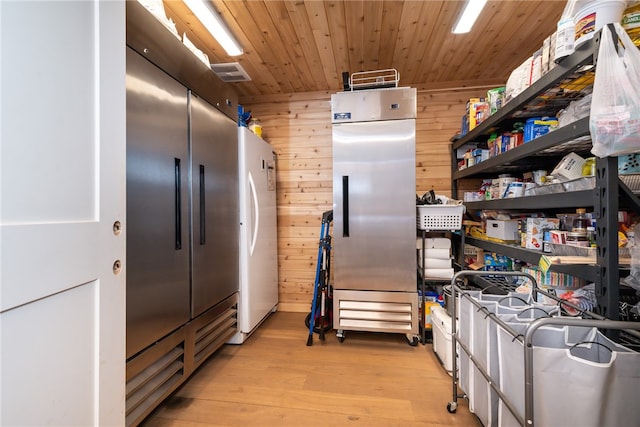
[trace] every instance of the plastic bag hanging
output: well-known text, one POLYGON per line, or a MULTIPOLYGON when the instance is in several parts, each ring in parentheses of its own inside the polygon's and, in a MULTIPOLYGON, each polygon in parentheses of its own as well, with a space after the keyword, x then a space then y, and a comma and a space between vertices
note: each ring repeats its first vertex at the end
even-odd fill
POLYGON ((601 40, 598 55, 597 70, 594 85, 591 108, 590 123, 590 129, 593 145, 591 152, 598 157, 616 156, 640 151, 640 52, 634 45, 626 33, 617 22, 603 27, 601 40), (616 34, 618 42, 614 44, 613 30, 616 34))

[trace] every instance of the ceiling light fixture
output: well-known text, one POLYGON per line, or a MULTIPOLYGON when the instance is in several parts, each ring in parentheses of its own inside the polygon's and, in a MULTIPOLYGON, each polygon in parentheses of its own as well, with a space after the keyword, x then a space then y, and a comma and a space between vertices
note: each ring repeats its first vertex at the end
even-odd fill
POLYGON ((226 51, 229 56, 237 56, 243 53, 242 48, 225 24, 217 12, 212 9, 207 0, 183 0, 184 4, 190 9, 203 25, 226 51))
POLYGON ((469 33, 482 10, 488 0, 467 0, 466 4, 453 29, 451 33, 458 34, 469 33))

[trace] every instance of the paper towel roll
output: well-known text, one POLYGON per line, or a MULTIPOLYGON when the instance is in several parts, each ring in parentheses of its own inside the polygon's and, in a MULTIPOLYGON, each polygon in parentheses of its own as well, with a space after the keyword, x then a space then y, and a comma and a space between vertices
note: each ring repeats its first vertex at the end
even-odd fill
POLYGON ((424 275, 426 279, 452 279, 454 272, 453 268, 433 269, 435 268, 425 268, 424 271, 424 275))
MULTIPOLYGON (((425 238, 425 249, 451 249, 451 241, 447 238, 425 238)), ((416 248, 421 250, 422 246, 422 239, 417 237, 416 244, 416 248)))
MULTIPOLYGON (((447 269, 452 267, 451 263, 451 259, 444 259, 428 258, 424 258, 424 267, 428 269, 447 269)), ((422 258, 419 258, 419 265, 422 265, 422 258)))
MULTIPOLYGON (((450 259, 450 250, 448 249, 426 249, 425 252, 425 258, 442 259, 450 259)), ((421 259, 421 255, 420 250, 419 253, 421 259)))

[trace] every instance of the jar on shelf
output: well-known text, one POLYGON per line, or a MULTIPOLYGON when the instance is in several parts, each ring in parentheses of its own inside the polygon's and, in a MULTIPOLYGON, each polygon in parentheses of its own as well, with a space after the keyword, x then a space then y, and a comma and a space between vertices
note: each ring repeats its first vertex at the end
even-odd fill
POLYGON ((587 235, 586 230, 583 232, 578 232, 572 231, 567 234, 566 243, 568 245, 583 247, 589 247, 589 243, 587 235))
POLYGON ((586 209, 582 208, 578 208, 576 211, 576 215, 573 220, 572 227, 571 231, 578 232, 582 233, 586 235, 587 227, 591 226, 589 218, 588 219, 586 215, 586 209))
POLYGON ((595 174, 595 157, 591 157, 586 159, 582 168, 582 176, 594 176, 595 174))

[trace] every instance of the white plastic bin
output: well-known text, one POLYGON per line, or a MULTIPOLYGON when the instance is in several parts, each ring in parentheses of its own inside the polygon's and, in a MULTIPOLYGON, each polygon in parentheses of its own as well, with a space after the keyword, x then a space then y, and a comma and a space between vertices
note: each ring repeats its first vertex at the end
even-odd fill
POLYGON ((417 228, 421 230, 459 230, 462 226, 462 220, 465 210, 465 206, 461 204, 457 205, 419 205, 416 207, 417 213, 416 217, 417 228))
POLYGON ((445 370, 452 376, 452 319, 444 308, 437 306, 431 308, 431 317, 433 332, 433 350, 441 362, 445 370))

